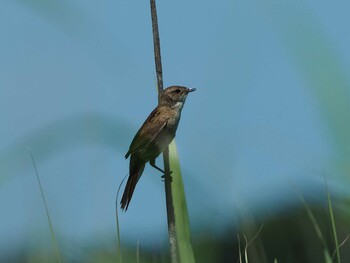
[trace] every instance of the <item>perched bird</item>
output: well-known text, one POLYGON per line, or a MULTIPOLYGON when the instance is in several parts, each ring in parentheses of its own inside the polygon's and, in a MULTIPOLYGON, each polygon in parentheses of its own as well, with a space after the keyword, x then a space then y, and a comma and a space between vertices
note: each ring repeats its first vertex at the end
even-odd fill
POLYGON ((179 86, 171 86, 162 91, 158 105, 150 114, 136 134, 125 156, 126 160, 130 155, 129 175, 127 183, 120 203, 123 210, 127 210, 133 194, 136 185, 144 170, 146 163, 149 162, 151 166, 164 173, 164 171, 155 164, 155 160, 166 148, 174 138, 177 129, 181 114, 187 95, 191 92, 197 90, 179 86))

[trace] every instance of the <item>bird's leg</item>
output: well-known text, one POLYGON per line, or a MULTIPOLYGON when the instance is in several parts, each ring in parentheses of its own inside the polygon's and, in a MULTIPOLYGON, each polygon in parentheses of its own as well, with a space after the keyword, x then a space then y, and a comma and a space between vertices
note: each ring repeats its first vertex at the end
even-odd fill
MULTIPOLYGON (((165 178, 165 171, 158 167, 155 163, 155 159, 151 160, 149 161, 151 162, 149 162, 152 167, 163 173, 164 174, 160 177, 163 179, 165 178)), ((170 175, 172 172, 173 171, 170 171, 170 175)))
POLYGON ((165 174, 165 171, 158 167, 155 163, 155 159, 151 160, 149 162, 151 166, 164 174, 165 174))

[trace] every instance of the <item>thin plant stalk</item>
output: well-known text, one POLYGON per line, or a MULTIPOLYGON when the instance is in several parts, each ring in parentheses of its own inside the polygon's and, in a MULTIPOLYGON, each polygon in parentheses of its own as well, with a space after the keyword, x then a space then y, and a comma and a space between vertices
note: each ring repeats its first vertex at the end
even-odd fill
MULTIPOLYGON (((175 218, 173 202, 172 193, 171 183, 170 168, 169 155, 169 151, 168 146, 163 153, 164 168, 165 174, 164 176, 166 201, 168 224, 168 232, 170 244, 170 255, 172 263, 178 263, 177 248, 177 244, 175 222, 175 218)), ((156 71, 158 92, 158 101, 160 101, 160 98, 163 91, 163 85, 162 66, 161 61, 160 40, 159 35, 157 13, 155 0, 150 0, 151 11, 152 23, 153 39, 154 45, 154 54, 156 71)))
POLYGON ((54 245, 57 258, 57 261, 60 263, 62 262, 61 257, 60 251, 56 237, 54 231, 50 215, 47 204, 42 186, 38 172, 34 158, 32 153, 30 149, 28 149, 28 150, 30 154, 33 165, 35 170, 36 176, 40 190, 42 198, 44 203, 45 209, 50 231, 53 244, 54 245))
POLYGON ((124 181, 127 177, 127 174, 123 179, 119 185, 118 190, 117 188, 116 201, 116 222, 117 240, 117 254, 118 262, 123 262, 122 260, 122 256, 120 240, 120 229, 119 224, 118 207, 119 193, 122 185, 124 181))
MULTIPOLYGON (((171 262, 174 263, 180 262, 189 263, 195 262, 194 255, 191 243, 189 221, 184 191, 179 164, 176 152, 175 142, 173 141, 163 153, 164 169, 165 173, 164 177, 167 215, 168 223, 168 231, 170 246, 170 252, 171 262), (170 169, 170 164, 171 162, 172 172, 170 169), (171 172, 173 176, 172 179, 171 172)), ((158 94, 158 102, 163 91, 163 82, 161 56, 160 43, 156 5, 155 0, 150 0, 152 23, 154 47, 154 55, 157 80, 158 94)))

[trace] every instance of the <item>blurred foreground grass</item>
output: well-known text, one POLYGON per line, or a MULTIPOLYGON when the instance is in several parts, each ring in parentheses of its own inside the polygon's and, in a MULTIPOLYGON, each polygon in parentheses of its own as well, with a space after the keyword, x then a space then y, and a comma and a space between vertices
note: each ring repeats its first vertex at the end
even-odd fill
MULTIPOLYGON (((336 248, 334 244, 331 222, 328 210, 319 206, 311 208, 321 230, 326 244, 333 260, 329 261, 325 260, 325 249, 316 232, 312 223, 303 206, 290 213, 275 217, 268 220, 264 220, 264 224, 260 232, 247 249, 248 262, 254 262, 261 263, 273 261, 291 263, 300 262, 339 262, 334 254, 336 248), (262 244, 261 250, 254 246, 258 243, 262 244)), ((248 226, 244 225, 245 232, 228 227, 220 234, 214 236, 204 229, 195 233, 192 238, 196 262, 206 263, 219 262, 239 262, 239 247, 241 247, 241 252, 244 256, 245 240, 243 236, 249 231, 256 234, 259 229, 254 225, 248 226), (240 235, 240 243, 239 243, 236 235, 240 235)), ((81 244, 65 249, 61 248, 63 262, 99 262, 104 263, 119 262, 115 249, 111 246, 115 241, 109 235, 103 241, 92 244, 81 244)), ((169 262, 168 246, 152 249, 147 249, 142 245, 124 243, 122 244, 123 262, 169 262)), ((5 258, 2 258, 1 262, 37 262, 57 262, 55 252, 50 247, 37 245, 29 249, 25 248, 5 258)), ((335 211, 337 230, 340 243, 346 239, 349 233, 349 224, 346 218, 335 211)), ((350 243, 345 242, 340 248, 341 262, 350 262, 350 243)), ((251 240, 253 236, 246 235, 246 240, 251 240)), ((59 244, 65 244, 62 239, 59 244)))

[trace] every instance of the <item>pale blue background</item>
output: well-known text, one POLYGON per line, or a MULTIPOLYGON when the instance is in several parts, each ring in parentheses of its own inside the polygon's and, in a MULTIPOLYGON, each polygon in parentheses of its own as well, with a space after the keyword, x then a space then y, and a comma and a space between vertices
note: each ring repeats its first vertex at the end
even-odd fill
MULTIPOLYGON (((187 98, 177 136, 177 143, 182 169, 193 235, 204 229, 208 233, 218 233, 248 216, 261 220, 292 209, 299 205, 298 192, 311 201, 325 201, 325 176, 335 196, 348 195, 348 177, 340 167, 349 159, 347 144, 343 148, 337 140, 337 129, 329 119, 323 97, 316 93, 319 85, 329 89, 329 97, 341 89, 343 99, 349 102, 350 34, 348 1, 223 1, 159 1, 158 6, 165 86, 176 84, 198 88, 187 98), (331 80, 326 84, 321 78, 331 80)), ((54 228, 62 249, 71 252, 82 245, 100 242, 113 246, 115 238, 115 196, 118 185, 129 169, 124 155, 137 129, 155 106, 157 100, 149 1, 57 1, 3 0, 0 4, 0 206, 0 251, 5 254, 12 250, 34 246, 51 246, 50 235, 45 211, 28 148, 33 152, 46 197, 54 228)), ((157 171, 147 168, 138 185, 128 212, 120 215, 122 242, 153 247, 168 245, 163 183, 157 171)), ((340 113, 345 129, 349 124, 346 106, 340 113)))

